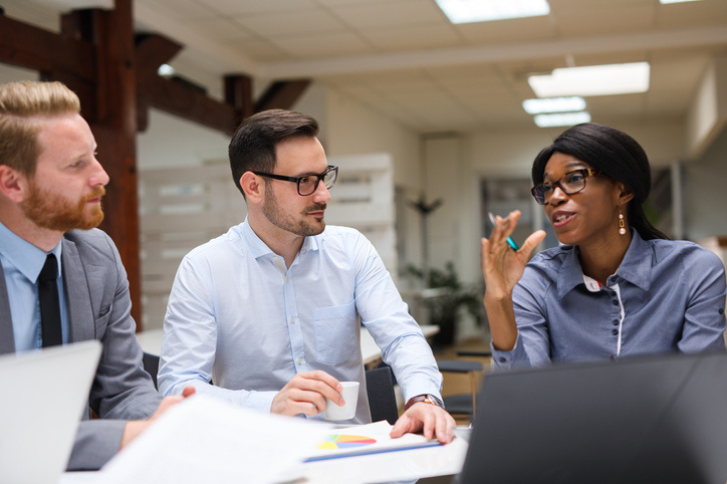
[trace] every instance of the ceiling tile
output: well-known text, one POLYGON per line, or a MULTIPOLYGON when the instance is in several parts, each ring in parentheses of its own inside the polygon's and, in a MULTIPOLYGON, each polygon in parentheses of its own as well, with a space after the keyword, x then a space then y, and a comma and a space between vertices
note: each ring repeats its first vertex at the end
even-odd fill
POLYGON ((682 28, 722 24, 727 23, 727 1, 723 0, 705 0, 705 1, 660 5, 656 13, 656 25, 660 28, 682 28))
POLYGON ((243 26, 229 19, 223 18, 215 18, 213 19, 196 21, 194 25, 196 29, 209 38, 228 43, 236 41, 243 41, 252 40, 254 34, 250 32, 243 26))
POLYGON ((551 39, 556 37, 557 33, 551 16, 533 17, 474 23, 460 24, 454 26, 461 36, 471 43, 482 44, 496 44, 510 42, 520 42, 551 39))
POLYGON ((247 40, 228 43, 229 47, 237 49, 243 53, 248 57, 254 60, 277 61, 290 60, 291 58, 288 54, 275 45, 263 40, 251 39, 252 40, 247 40))
POLYGON ((22 21, 41 28, 55 32, 60 32, 60 21, 57 10, 48 6, 43 4, 45 2, 37 2, 25 0, 3 0, 2 5, 5 10, 5 15, 10 18, 22 21))
POLYGON ((658 4, 658 0, 547 0, 551 8, 551 13, 558 14, 564 11, 574 11, 614 7, 653 6, 655 9, 658 4))
POLYGON ((142 3, 149 8, 156 11, 161 14, 173 19, 181 21, 197 21, 201 19, 212 19, 217 17, 216 13, 205 5, 193 0, 141 0, 142 3))
POLYGON ((345 26, 337 19, 323 9, 311 9, 313 10, 289 11, 281 12, 274 14, 266 14, 232 17, 239 23, 264 38, 287 37, 303 34, 313 34, 329 32, 345 32, 345 26))
POLYGON ((194 0, 206 6, 219 14, 231 16, 238 15, 246 15, 265 14, 290 11, 318 9, 318 6, 311 0, 194 0))
POLYGON ((421 24, 410 26, 405 26, 389 29, 361 29, 361 35, 382 52, 390 52, 403 50, 439 48, 453 47, 463 44, 462 38, 448 25, 444 25, 439 24, 421 24))
POLYGON ((591 113, 594 122, 599 122, 597 118, 606 112, 608 116, 617 117, 642 116, 645 115, 646 96, 642 93, 636 94, 617 95, 607 96, 592 96, 586 98, 587 106, 587 111, 591 113))
POLYGON ((691 98, 694 89, 698 84, 709 62, 708 56, 696 56, 689 58, 683 58, 656 60, 651 62, 651 79, 649 92, 670 93, 673 95, 682 95, 687 98, 691 98))
POLYGON ((334 57, 349 55, 357 55, 373 53, 371 47, 364 42, 359 36, 349 32, 337 32, 333 33, 324 33, 312 36, 299 36, 275 38, 270 41, 295 58, 334 57))
POLYGON ((439 23, 444 26, 450 23, 433 1, 423 2, 416 0, 402 0, 400 1, 389 1, 381 3, 371 3, 339 6, 331 9, 334 14, 356 29, 379 28, 393 26, 409 26, 419 24, 439 23))
POLYGON ((589 54, 577 55, 573 56, 574 66, 584 66, 626 63, 650 61, 650 54, 647 50, 640 51, 609 53, 589 54))
POLYGON ((655 11, 653 6, 645 5, 623 7, 603 7, 588 9, 581 9, 565 11, 555 15, 558 34, 566 37, 577 36, 611 34, 647 30, 654 27, 655 21, 655 11))

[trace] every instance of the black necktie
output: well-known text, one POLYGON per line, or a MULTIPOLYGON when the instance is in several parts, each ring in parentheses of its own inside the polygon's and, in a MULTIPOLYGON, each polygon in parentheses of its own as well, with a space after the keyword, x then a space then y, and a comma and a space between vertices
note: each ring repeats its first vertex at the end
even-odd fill
POLYGON ((61 318, 60 313, 58 289, 56 280, 58 275, 58 268, 56 256, 52 253, 47 256, 46 261, 38 277, 38 292, 40 305, 42 336, 42 346, 45 347, 53 346, 62 344, 61 318))

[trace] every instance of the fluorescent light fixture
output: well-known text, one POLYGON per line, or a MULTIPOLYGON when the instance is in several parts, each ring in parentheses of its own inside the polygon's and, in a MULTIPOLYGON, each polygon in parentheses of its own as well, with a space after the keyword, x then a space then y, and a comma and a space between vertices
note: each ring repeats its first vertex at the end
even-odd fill
POLYGON ((528 82, 537 96, 543 98, 565 96, 596 96, 645 92, 649 90, 650 66, 648 62, 630 63, 553 69, 552 75, 536 75, 528 77, 528 82))
POLYGON ((698 0, 659 0, 661 4, 665 4, 680 3, 695 1, 700 1, 698 0))
POLYGON ((158 75, 164 77, 168 77, 174 75, 175 71, 173 67, 167 64, 163 64, 159 66, 158 71, 158 75))
POLYGON ((436 0, 436 2, 451 22, 455 24, 476 22, 547 15, 550 11, 547 0, 436 0))
POLYGON ((558 98, 530 99, 523 101, 522 105, 524 110, 529 114, 553 113, 560 112, 568 112, 581 111, 586 108, 586 101, 581 97, 561 97, 558 98))
POLYGON ((580 112, 547 114, 539 114, 534 117, 534 121, 537 126, 542 128, 549 127, 570 126, 582 123, 586 123, 591 121, 591 117, 589 113, 585 111, 580 112))

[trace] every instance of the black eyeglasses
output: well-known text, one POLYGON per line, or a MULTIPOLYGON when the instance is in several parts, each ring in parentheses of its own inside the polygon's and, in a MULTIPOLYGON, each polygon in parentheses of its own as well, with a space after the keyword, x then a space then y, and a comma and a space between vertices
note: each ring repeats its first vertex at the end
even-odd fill
POLYGON ((266 173, 260 172, 252 172, 256 175, 279 180, 293 182, 297 184, 297 191, 300 196, 308 196, 312 194, 316 191, 318 184, 322 181, 327 189, 331 189, 334 185, 337 179, 338 167, 334 166, 328 165, 327 170, 321 174, 316 174, 299 177, 291 177, 266 173))
POLYGON ((599 171, 588 168, 586 169, 581 169, 570 172, 558 180, 552 183, 542 183, 531 188, 531 194, 539 204, 544 205, 552 194, 556 186, 560 188, 566 195, 572 195, 580 192, 586 187, 586 178, 590 176, 597 176, 602 173, 599 171))

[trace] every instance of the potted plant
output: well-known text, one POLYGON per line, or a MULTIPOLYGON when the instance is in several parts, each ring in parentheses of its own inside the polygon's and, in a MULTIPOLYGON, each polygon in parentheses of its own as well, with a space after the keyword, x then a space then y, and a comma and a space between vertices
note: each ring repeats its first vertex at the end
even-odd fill
POLYGON ((484 314, 481 285, 469 284, 464 284, 460 281, 452 261, 445 263, 445 269, 429 269, 425 272, 413 265, 407 267, 408 276, 423 282, 427 289, 441 289, 430 296, 424 297, 422 302, 429 312, 429 322, 439 326, 440 332, 434 336, 434 344, 440 346, 451 345, 454 341, 460 308, 467 310, 475 319, 479 327, 484 320, 484 314))

